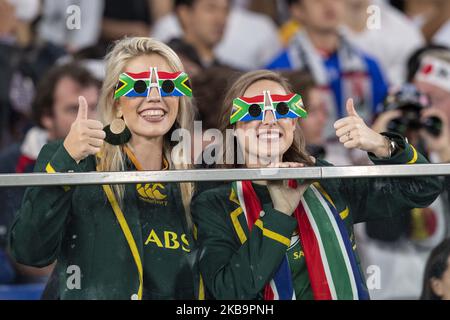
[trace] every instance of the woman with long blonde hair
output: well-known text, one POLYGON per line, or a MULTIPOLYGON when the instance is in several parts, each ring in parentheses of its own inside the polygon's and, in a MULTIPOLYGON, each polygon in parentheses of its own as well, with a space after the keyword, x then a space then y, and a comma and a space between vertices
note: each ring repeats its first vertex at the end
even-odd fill
MULTIPOLYGON (((189 183, 154 183, 135 185, 56 187, 30 187, 27 191, 10 236, 12 254, 19 263, 39 267, 47 266, 56 261, 60 299, 195 299, 201 295, 194 257, 194 245, 189 208, 194 186, 189 183)), ((63 172, 114 171, 191 169, 182 149, 175 149, 170 137, 177 128, 191 130, 195 116, 189 80, 177 55, 168 46, 149 38, 127 38, 117 42, 106 58, 106 75, 99 104, 100 121, 88 119, 86 100, 80 96, 78 116, 64 142, 49 144, 43 148, 36 165, 36 172, 63 172)))
MULTIPOLYGON (((432 203, 442 190, 438 178, 419 177, 399 179, 380 178, 376 179, 332 179, 316 182, 301 180, 279 181, 237 181, 203 192, 193 201, 192 212, 198 233, 199 267, 208 293, 216 299, 319 299, 368 299, 368 293, 355 249, 353 224, 370 220, 388 218, 412 208, 425 207, 432 203)), ((277 74, 269 71, 256 71, 244 75, 235 82, 226 95, 222 116, 223 130, 233 130, 233 141, 224 147, 225 153, 216 160, 224 162, 226 167, 262 168, 266 167, 283 168, 298 168, 308 166, 331 166, 324 161, 310 157, 305 149, 304 137, 298 124, 308 113, 300 95, 293 93, 287 81, 277 74)), ((347 104, 348 117, 335 122, 336 134, 346 149, 358 148, 368 152, 375 164, 411 164, 428 162, 403 137, 389 133, 379 134, 369 128, 357 113, 351 100, 347 104)))

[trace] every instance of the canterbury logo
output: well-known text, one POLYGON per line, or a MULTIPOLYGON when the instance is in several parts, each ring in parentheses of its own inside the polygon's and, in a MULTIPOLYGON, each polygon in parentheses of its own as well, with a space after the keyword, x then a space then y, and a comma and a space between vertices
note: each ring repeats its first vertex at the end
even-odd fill
POLYGON ((167 199, 167 195, 164 194, 165 189, 164 185, 158 183, 154 184, 139 184, 135 187, 141 199, 148 202, 154 203, 167 204, 167 201, 164 201, 167 199))

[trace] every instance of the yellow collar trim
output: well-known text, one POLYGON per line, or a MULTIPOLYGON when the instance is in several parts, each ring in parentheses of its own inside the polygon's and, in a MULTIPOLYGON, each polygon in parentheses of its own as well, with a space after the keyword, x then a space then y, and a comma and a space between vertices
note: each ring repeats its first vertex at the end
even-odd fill
MULTIPOLYGON (((128 157, 131 161, 138 171, 143 171, 143 167, 142 166, 134 154, 130 149, 128 146, 123 146, 123 148, 128 157)), ((163 158, 162 169, 164 171, 169 169, 169 164, 163 154, 163 158)))

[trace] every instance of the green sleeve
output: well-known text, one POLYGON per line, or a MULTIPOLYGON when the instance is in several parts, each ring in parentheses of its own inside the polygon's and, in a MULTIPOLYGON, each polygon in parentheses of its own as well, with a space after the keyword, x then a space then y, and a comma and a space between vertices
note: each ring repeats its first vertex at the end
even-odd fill
MULTIPOLYGON (((71 200, 73 192, 73 188, 61 186, 47 186, 45 187, 30 187, 26 190, 21 207, 18 211, 9 236, 9 243, 11 253, 18 263, 38 267, 44 267, 54 262, 59 252, 65 228, 71 208, 71 200)), ((46 172, 50 174, 56 172, 81 172, 81 167, 69 155, 61 142, 57 143, 51 143, 47 145, 41 150, 34 169, 35 172, 46 172)))
POLYGON ((192 211, 198 234, 198 242, 200 247, 199 258, 199 264, 201 273, 208 292, 216 299, 229 299, 233 300, 242 299, 249 300, 259 298, 261 292, 273 276, 283 258, 290 243, 291 236, 296 226, 295 219, 273 209, 271 205, 264 205, 264 213, 254 226, 249 234, 245 234, 244 244, 242 244, 234 228, 230 214, 238 206, 219 199, 211 190, 200 195, 194 202, 192 206, 192 211))
MULTIPOLYGON (((354 223, 364 222, 374 220, 394 217, 403 212, 416 208, 425 208, 432 204, 442 190, 442 185, 438 177, 413 177, 393 178, 343 179, 340 185, 340 194, 346 198, 354 223)), ((369 154, 370 159, 377 165, 416 164, 425 164, 429 162, 419 152, 402 137, 398 135, 390 133, 384 133, 384 135, 394 139, 400 147, 400 151, 389 159, 378 159, 373 154, 369 154)))

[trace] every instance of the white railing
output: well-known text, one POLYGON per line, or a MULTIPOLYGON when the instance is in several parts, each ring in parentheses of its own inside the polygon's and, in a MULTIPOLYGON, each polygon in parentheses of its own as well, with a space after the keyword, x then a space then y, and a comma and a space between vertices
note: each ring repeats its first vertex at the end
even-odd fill
POLYGON ((52 186, 57 185, 89 185, 146 183, 161 182, 159 183, 176 182, 225 181, 256 180, 312 179, 317 180, 339 178, 362 178, 424 176, 445 176, 450 175, 450 164, 419 164, 417 165, 392 165, 333 167, 324 167, 269 169, 216 169, 157 171, 108 172, 70 173, 58 173, 50 174, 42 173, 20 174, 6 174, 0 175, 0 187, 52 186))

